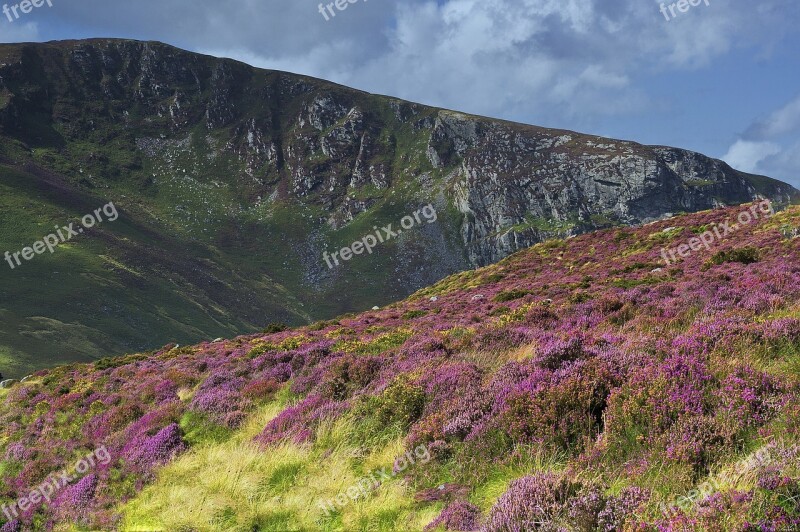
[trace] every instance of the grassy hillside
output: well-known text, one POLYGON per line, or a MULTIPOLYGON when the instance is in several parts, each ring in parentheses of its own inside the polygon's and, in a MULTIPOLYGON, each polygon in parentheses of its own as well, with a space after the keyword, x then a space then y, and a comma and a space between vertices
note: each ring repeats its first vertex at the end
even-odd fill
MULTIPOLYGON (((4 70, 0 83, 0 252, 16 252, 51 233, 55 224, 68 224, 111 200, 122 212, 122 217, 12 271, 5 263, 0 268, 0 310, 7 319, 0 321, 0 372, 14 378, 54 364, 154 348, 170 342, 185 343, 261 330, 270 321, 298 325, 397 299, 467 265, 457 239, 458 221, 448 219, 448 207, 439 210, 448 224, 410 233, 402 241, 386 243, 379 253, 328 272, 321 252, 337 250, 372 231, 372 226, 393 223, 438 196, 441 183, 423 195, 414 180, 405 180, 392 187, 391 194, 370 184, 334 193, 333 197, 363 202, 368 211, 333 228, 326 221, 336 216, 330 199, 294 195, 283 158, 294 151, 316 180, 342 174, 350 163, 311 153, 303 145, 282 148, 282 134, 320 132, 294 123, 307 104, 305 97, 334 98, 359 106, 380 124, 369 165, 403 163, 394 173, 430 170, 419 135, 412 139, 411 125, 400 127, 390 111, 389 100, 310 78, 260 70, 232 61, 191 54, 165 45, 103 40, 0 47, 4 70), (100 50, 109 55, 97 63, 110 71, 94 71, 96 65, 81 54, 92 56, 100 50), (154 55, 156 66, 135 53, 144 45, 154 55), (215 122, 206 111, 224 114, 215 122), (187 97, 175 110, 179 92, 187 97)), ((324 128, 328 135, 345 121, 338 119, 324 128)))
POLYGON ((35 370, 66 361, 87 361, 98 357, 256 332, 272 321, 297 326, 398 300, 457 271, 492 262, 542 240, 617 225, 633 225, 675 213, 739 203, 764 195, 784 204, 800 197, 792 187, 769 178, 738 173, 725 164, 696 153, 478 117, 371 94, 300 75, 257 69, 239 62, 191 53, 160 43, 112 39, 0 45, 0 254, 18 252, 49 234, 56 224, 67 224, 112 201, 122 216, 14 270, 0 261, 0 373, 17 379, 35 370), (402 218, 429 204, 436 207, 437 223, 425 223, 380 246, 380 250, 329 270, 322 257, 402 218))
POLYGON ((36 528, 169 531, 426 530, 796 530, 800 522, 800 207, 747 224, 735 221, 750 205, 684 216, 634 229, 612 229, 571 239, 545 242, 492 266, 455 275, 387 308, 309 326, 228 340, 40 371, 34 379, 3 392, 0 477, 6 505, 97 448, 107 448, 109 459, 82 472, 45 503, 33 505, 2 529, 36 528), (728 223, 729 233, 667 266, 660 253, 709 234, 728 223))
MULTIPOLYGON (((34 368, 78 360, 91 360, 113 353, 137 350, 147 346, 232 335, 261 328, 266 320, 298 322, 309 320, 301 305, 285 288, 254 268, 208 245, 181 237, 154 224, 143 223, 141 217, 124 209, 121 203, 117 220, 102 223, 59 245, 53 254, 47 252, 12 268, 4 259, 0 273, 0 370, 8 377, 22 377, 34 368)), ((0 165, 0 240, 4 247, 0 253, 19 251, 98 208, 109 203, 108 196, 79 192, 60 179, 59 175, 33 170, 28 172, 0 165)))

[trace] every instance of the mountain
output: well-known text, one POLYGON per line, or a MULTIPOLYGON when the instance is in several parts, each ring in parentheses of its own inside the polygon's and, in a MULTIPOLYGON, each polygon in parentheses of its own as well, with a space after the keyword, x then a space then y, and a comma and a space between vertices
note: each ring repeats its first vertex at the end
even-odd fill
POLYGON ((57 250, 17 264, 6 257, 0 280, 0 366, 6 375, 18 376, 47 365, 259 330, 271 321, 297 325, 394 301, 456 272, 488 264, 548 238, 577 234, 608 226, 641 224, 673 214, 745 202, 763 196, 785 204, 799 197, 794 188, 766 177, 744 174, 698 153, 493 120, 374 95, 304 76, 257 69, 235 61, 198 55, 155 42, 100 39, 0 46, 0 252, 18 253, 62 227, 112 202, 120 214, 59 245, 57 250), (345 262, 341 249, 371 235, 389 240, 345 262), (401 220, 416 213, 418 219, 400 232, 401 220), (418 215, 427 205, 436 222, 418 215))
POLYGON ((618 228, 537 244, 488 267, 456 274, 385 308, 289 330, 247 336, 51 369, 0 393, 0 479, 3 531, 24 529, 262 531, 507 530, 797 530, 800 525, 800 287, 800 206, 776 213, 764 202, 682 216, 636 228, 618 228), (15 504, 48 476, 63 470, 72 480, 48 491, 48 502, 15 504))

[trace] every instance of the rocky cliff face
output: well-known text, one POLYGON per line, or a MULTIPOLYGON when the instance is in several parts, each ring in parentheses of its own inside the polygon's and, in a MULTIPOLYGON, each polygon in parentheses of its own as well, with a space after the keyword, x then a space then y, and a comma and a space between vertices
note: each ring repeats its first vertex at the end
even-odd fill
POLYGON ((43 117, 63 143, 91 138, 130 152, 133 158, 165 159, 170 141, 183 141, 201 128, 210 135, 205 146, 190 146, 214 158, 225 157, 241 171, 225 179, 246 186, 250 201, 293 200, 323 206, 329 228, 340 229, 402 186, 417 186, 419 200, 437 199, 440 205, 457 209, 460 240, 470 265, 488 264, 553 234, 576 233, 613 223, 636 224, 681 211, 694 211, 747 201, 763 194, 785 203, 797 192, 787 185, 737 172, 718 160, 678 149, 657 147, 480 118, 371 95, 300 76, 254 69, 236 62, 199 56, 156 43, 108 40, 5 47, 6 60, 0 69, 4 99, 0 121, 5 135, 40 140, 24 129, 32 116, 43 117), (138 143, 125 144, 135 132, 138 143))
MULTIPOLYGON (((476 117, 366 93, 303 76, 256 69, 234 61, 193 54, 163 44, 120 40, 94 40, 0 46, 0 157, 8 169, 33 168, 61 177, 59 186, 74 193, 115 201, 130 219, 155 234, 166 235, 202 248, 203 259, 191 268, 230 268, 271 288, 243 288, 216 271, 202 288, 187 274, 171 284, 209 294, 212 284, 243 294, 213 303, 235 315, 241 313, 231 301, 271 300, 287 310, 286 320, 321 318, 398 298, 456 271, 490 263, 549 237, 575 234, 615 224, 636 224, 677 213, 741 203, 763 195, 784 204, 799 193, 790 186, 767 178, 743 174, 700 154, 476 117), (330 270, 322 259, 323 252, 337 250, 381 226, 394 222, 429 202, 437 208, 438 223, 421 225, 375 251, 330 270)), ((118 259, 129 267, 141 255, 132 253, 118 259)), ((170 266, 152 274, 170 277, 176 269, 170 266)), ((248 302, 252 314, 273 312, 248 302)), ((155 268, 150 260, 139 269, 155 268)))

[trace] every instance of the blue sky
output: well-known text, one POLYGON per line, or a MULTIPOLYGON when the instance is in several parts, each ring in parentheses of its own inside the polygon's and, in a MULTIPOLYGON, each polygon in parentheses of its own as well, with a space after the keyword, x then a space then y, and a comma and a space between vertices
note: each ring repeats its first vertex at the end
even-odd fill
POLYGON ((236 58, 254 65, 321 77, 360 89, 442 107, 523 122, 690 149, 727 160, 734 168, 774 176, 800 188, 800 4, 795 0, 709 0, 667 19, 660 11, 661 1, 641 0, 356 0, 334 16, 320 14, 318 1, 306 0, 54 0, 17 19, 0 18, 0 39, 4 42, 37 41, 72 38, 113 37, 158 40, 194 51, 236 58))

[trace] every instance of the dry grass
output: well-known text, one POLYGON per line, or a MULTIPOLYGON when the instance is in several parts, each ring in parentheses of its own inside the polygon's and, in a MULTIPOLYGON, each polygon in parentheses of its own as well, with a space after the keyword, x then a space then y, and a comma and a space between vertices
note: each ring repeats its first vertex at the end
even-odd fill
POLYGON ((173 531, 213 531, 370 530, 420 530, 438 514, 436 505, 419 509, 413 499, 413 495, 400 478, 387 480, 367 497, 352 501, 327 518, 320 502, 334 499, 369 472, 384 468, 390 473, 393 461, 405 451, 402 440, 398 439, 379 449, 368 450, 352 445, 345 422, 330 423, 320 429, 317 442, 313 447, 286 443, 263 450, 252 442, 252 437, 259 433, 267 422, 280 412, 284 405, 273 404, 255 413, 240 432, 224 443, 200 445, 160 470, 157 480, 122 508, 124 515, 122 530, 173 531))

